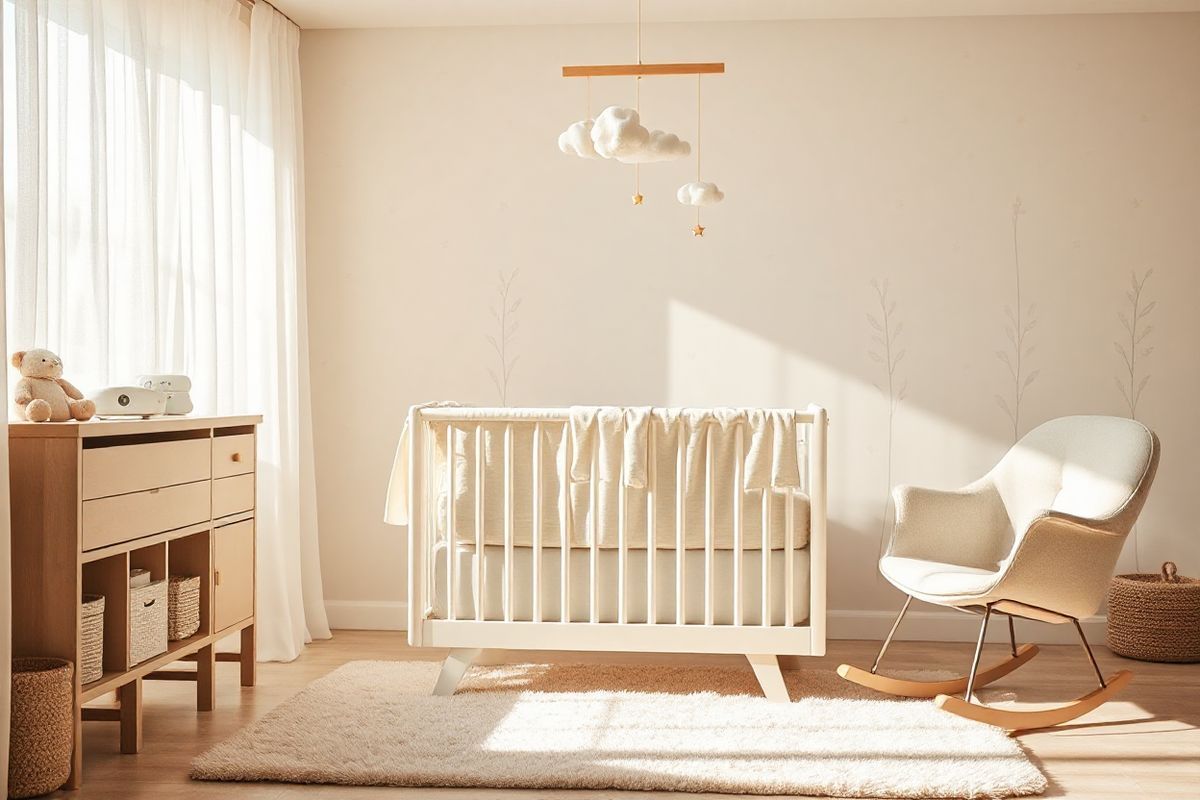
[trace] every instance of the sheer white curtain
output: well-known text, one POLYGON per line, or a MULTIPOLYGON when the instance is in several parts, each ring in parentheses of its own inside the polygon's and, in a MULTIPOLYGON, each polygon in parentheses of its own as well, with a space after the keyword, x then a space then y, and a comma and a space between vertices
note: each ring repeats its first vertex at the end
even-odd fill
POLYGON ((258 653, 263 659, 290 660, 310 637, 328 637, 319 573, 308 400, 300 148, 297 29, 264 1, 248 14, 237 0, 4 0, 4 135, 8 340, 11 348, 48 347, 62 356, 67 377, 84 389, 131 381, 140 371, 182 372, 192 376, 197 413, 261 412, 258 511, 258 653))
MULTIPOLYGON (((10 532, 7 417, 0 413, 0 796, 8 797, 8 789, 11 671, 11 558, 10 532)), ((0 354, 7 352, 4 319, 4 280, 5 270, 4 237, 4 218, 0 214, 0 354)), ((3 372, 0 383, 4 399, 8 397, 7 372, 3 372)), ((0 148, 3 143, 3 130, 4 108, 0 103, 0 148)), ((0 64, 3 60, 5 37, 0 33, 0 64)), ((3 182, 4 164, 0 158, 0 182, 3 182)), ((4 20, 0 15, 0 32, 3 28, 4 20)))
POLYGON ((256 324, 243 352, 249 365, 247 390, 260 407, 269 409, 274 418, 260 440, 261 463, 259 481, 260 503, 273 503, 277 526, 289 532, 287 546, 259 552, 259 574, 276 573, 267 584, 279 587, 277 625, 264 625, 259 634, 259 647, 268 652, 298 652, 307 635, 324 638, 330 637, 321 588, 310 398, 305 270, 302 117, 299 59, 300 29, 266 2, 255 2, 250 22, 249 71, 244 143, 246 206, 254 223, 246 226, 246 261, 255 267, 247 270, 246 303, 256 324))

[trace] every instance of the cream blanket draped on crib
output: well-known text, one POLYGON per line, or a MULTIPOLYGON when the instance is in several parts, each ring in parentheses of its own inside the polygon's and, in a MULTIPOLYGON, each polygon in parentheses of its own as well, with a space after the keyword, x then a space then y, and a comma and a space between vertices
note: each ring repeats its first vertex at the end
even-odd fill
MULTIPOLYGON (((622 488, 625 494, 626 546, 633 549, 647 548, 648 493, 653 493, 656 548, 673 550, 677 543, 678 449, 683 446, 684 548, 705 548, 705 496, 710 444, 713 487, 713 547, 734 550, 734 496, 742 493, 743 550, 755 550, 763 547, 764 504, 769 521, 767 546, 773 550, 785 547, 789 502, 797 549, 807 545, 809 502, 801 491, 804 439, 798 435, 794 411, 762 409, 673 409, 642 407, 572 407, 567 422, 537 422, 535 410, 505 410, 505 422, 432 422, 431 476, 437 476, 436 528, 440 540, 446 540, 447 504, 451 499, 446 460, 452 457, 455 542, 476 544, 476 427, 483 449, 483 532, 485 545, 504 545, 505 511, 505 428, 511 423, 513 545, 523 547, 533 546, 534 432, 540 430, 540 513, 543 548, 562 546, 560 503, 565 475, 570 505, 569 547, 591 547, 593 524, 598 548, 618 548, 622 488), (742 435, 742 460, 738 464, 737 431, 742 435)), ((389 488, 386 521, 393 524, 407 524, 409 450, 406 430, 397 451, 389 488)))

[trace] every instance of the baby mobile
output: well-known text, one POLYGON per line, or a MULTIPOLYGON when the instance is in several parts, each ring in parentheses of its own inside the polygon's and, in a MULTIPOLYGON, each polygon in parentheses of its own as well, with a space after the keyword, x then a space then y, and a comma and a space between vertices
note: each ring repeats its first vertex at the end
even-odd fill
POLYGON ((715 205, 725 198, 715 183, 702 180, 700 152, 700 103, 702 74, 724 74, 725 63, 643 63, 641 56, 641 0, 637 2, 636 48, 636 64, 562 66, 562 77, 582 77, 586 79, 586 95, 585 118, 572 124, 558 136, 558 146, 563 153, 587 159, 604 159, 632 165, 634 169, 633 205, 643 205, 644 198, 640 190, 640 165, 680 159, 691 154, 692 146, 673 133, 649 129, 640 122, 640 82, 643 76, 696 75, 696 179, 679 187, 677 197, 679 204, 695 207, 695 224, 691 231, 695 237, 702 237, 706 229, 700 222, 700 207, 715 205), (635 80, 635 107, 608 106, 593 119, 591 112, 591 77, 633 76, 635 80))

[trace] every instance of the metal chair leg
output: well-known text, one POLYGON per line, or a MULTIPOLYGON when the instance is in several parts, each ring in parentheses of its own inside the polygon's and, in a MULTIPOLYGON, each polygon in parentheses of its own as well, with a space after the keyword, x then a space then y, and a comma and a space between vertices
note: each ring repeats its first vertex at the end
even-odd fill
POLYGON ((990 604, 985 607, 982 621, 965 692, 964 699, 967 703, 971 703, 974 685, 984 643, 988 624, 992 609, 990 604))
POLYGON ((1010 648, 1012 656, 1016 658, 1017 652, 1017 647, 1015 635, 1014 618, 1012 614, 1008 614, 1007 617, 1010 642, 1010 648))
POLYGON ((904 604, 882 644, 879 652, 870 670, 870 674, 875 674, 884 656, 900 623, 904 617, 913 599, 912 595, 908 595, 904 604))
POLYGON ((1089 659, 1098 680, 1101 688, 1106 688, 1106 681, 1082 629, 1080 622, 1077 618, 1072 618, 1073 622, 1078 634, 1083 647, 1089 659))

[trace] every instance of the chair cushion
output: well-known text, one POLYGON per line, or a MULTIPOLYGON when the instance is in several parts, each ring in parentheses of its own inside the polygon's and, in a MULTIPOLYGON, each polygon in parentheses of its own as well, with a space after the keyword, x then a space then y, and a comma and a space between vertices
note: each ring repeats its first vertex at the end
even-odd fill
POLYGON ((910 594, 941 596, 966 597, 986 594, 1000 577, 1000 572, 955 564, 894 556, 886 556, 880 560, 879 566, 883 575, 898 588, 910 594))

